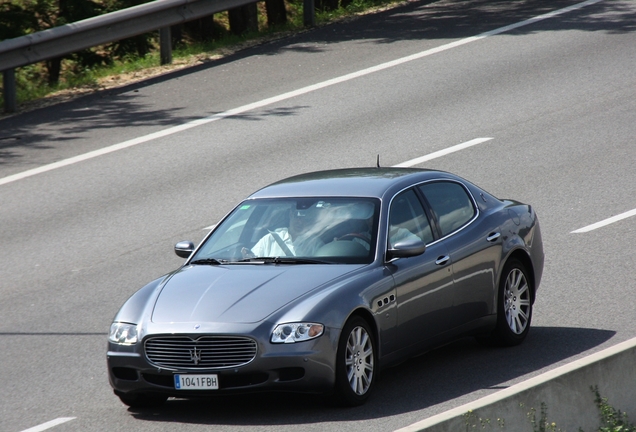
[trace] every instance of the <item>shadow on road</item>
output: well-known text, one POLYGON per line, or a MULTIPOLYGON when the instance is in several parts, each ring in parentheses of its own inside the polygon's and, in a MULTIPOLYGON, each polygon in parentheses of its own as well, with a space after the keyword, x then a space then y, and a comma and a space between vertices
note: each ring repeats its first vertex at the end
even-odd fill
POLYGON ((387 417, 425 409, 483 389, 502 389, 504 383, 535 372, 580 354, 604 343, 614 335, 615 331, 577 328, 545 327, 534 327, 522 346, 510 348, 484 348, 472 339, 464 339, 384 371, 372 397, 364 406, 348 409, 333 407, 321 397, 292 394, 260 394, 196 400, 170 400, 158 410, 130 410, 131 415, 141 421, 187 423, 213 425, 273 425, 308 424, 366 420, 387 417))
MULTIPOLYGON (((68 102, 9 117, 0 120, 0 166, 19 163, 24 150, 49 150, 83 139, 88 131, 122 127, 170 127, 200 118, 184 113, 183 108, 175 107, 156 109, 146 95, 136 93, 140 89, 255 56, 270 56, 291 51, 322 55, 334 44, 345 42, 361 44, 389 44, 406 40, 452 40, 472 36, 578 3, 578 0, 531 0, 512 2, 508 0, 433 1, 424 0, 407 3, 392 9, 347 20, 318 28, 237 52, 229 56, 118 88, 100 91, 68 102)), ((636 31, 636 14, 632 8, 618 2, 602 2, 548 21, 538 26, 527 26, 516 29, 506 34, 524 34, 542 32, 572 30, 623 33, 636 31)), ((268 117, 271 111, 242 117, 251 120, 268 117)), ((283 114, 294 115, 293 109, 283 114)))

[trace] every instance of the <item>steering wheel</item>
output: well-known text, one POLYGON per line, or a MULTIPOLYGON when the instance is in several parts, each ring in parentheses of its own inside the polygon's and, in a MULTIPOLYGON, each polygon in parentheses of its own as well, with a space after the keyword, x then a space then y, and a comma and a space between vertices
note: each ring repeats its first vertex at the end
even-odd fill
POLYGON ((356 238, 362 240, 366 243, 370 245, 370 239, 366 236, 362 234, 356 233, 349 233, 335 239, 339 241, 343 240, 347 240, 351 241, 356 238))

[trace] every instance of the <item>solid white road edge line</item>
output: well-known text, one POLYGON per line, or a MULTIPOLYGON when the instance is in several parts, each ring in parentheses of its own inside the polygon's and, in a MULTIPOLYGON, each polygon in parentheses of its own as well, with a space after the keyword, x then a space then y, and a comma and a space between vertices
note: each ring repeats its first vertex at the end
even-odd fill
POLYGON ((629 211, 604 220, 573 231, 570 233, 583 233, 591 231, 611 224, 619 221, 636 215, 636 209, 629 211))
POLYGON ((510 387, 461 406, 439 414, 394 431, 395 432, 416 432, 464 414, 471 410, 475 411, 496 402, 512 396, 528 389, 550 381, 558 377, 594 363, 636 346, 636 337, 603 350, 567 364, 549 371, 537 376, 511 386, 510 387))
POLYGON ((395 167, 411 167, 418 164, 437 158, 444 156, 448 154, 462 150, 491 140, 494 138, 477 138, 460 144, 417 158, 392 166, 395 167))
POLYGON ((603 0, 588 0, 583 2, 507 26, 496 29, 471 37, 459 40, 434 48, 365 69, 329 80, 246 105, 221 113, 206 117, 107 147, 16 174, 5 177, 0 179, 0 185, 6 184, 39 174, 70 165, 127 148, 159 138, 164 137, 212 122, 260 108, 337 84, 400 65, 492 36, 563 14, 601 1, 603 0))
POLYGON ((21 432, 39 432, 44 431, 53 427, 61 424, 75 419, 77 417, 62 417, 64 418, 59 418, 42 424, 25 430, 21 432))

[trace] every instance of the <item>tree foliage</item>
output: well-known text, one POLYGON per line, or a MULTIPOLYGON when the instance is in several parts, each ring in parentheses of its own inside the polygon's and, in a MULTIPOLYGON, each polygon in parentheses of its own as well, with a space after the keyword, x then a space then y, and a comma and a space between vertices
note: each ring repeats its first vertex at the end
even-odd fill
MULTIPOLYGON (((74 22, 104 13, 103 5, 91 0, 13 0, 11 3, 3 3, 0 15, 0 39, 13 38, 74 22)), ((63 58, 70 58, 80 67, 91 67, 97 64, 103 64, 109 61, 108 56, 98 54, 92 50, 85 50, 68 56, 51 59, 45 62, 49 85, 54 85, 59 81, 63 58)))
POLYGON ((32 32, 38 27, 37 19, 33 12, 24 8, 21 4, 7 3, 2 3, 0 6, 0 40, 15 38, 32 32))

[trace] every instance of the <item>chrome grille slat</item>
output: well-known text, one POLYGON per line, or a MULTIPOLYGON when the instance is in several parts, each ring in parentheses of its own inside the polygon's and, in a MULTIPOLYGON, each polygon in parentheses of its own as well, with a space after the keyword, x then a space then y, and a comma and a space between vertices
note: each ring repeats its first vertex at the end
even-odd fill
POLYGON ((166 368, 193 369, 227 368, 240 366, 248 363, 256 357, 257 345, 254 340, 242 337, 216 336, 203 336, 196 339, 188 337, 161 336, 148 338, 144 344, 147 359, 155 365, 166 368), (193 354, 195 349, 199 357, 196 365, 193 354))

